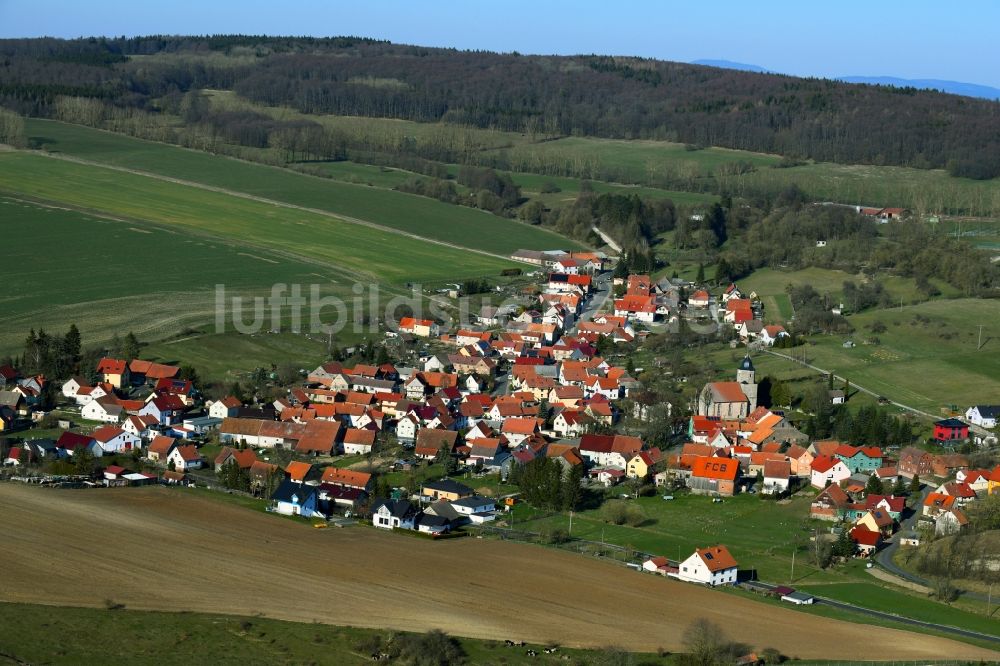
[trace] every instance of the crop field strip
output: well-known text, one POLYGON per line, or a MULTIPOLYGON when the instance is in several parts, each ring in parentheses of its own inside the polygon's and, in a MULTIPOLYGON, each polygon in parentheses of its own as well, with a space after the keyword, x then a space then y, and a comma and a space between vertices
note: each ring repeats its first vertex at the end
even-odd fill
POLYGON ((108 165, 182 180, 333 214, 337 216, 366 222, 424 238, 505 256, 518 249, 582 249, 582 245, 550 231, 474 209, 445 203, 414 195, 306 175, 283 169, 129 137, 99 130, 51 121, 29 120, 27 124, 33 141, 49 151, 108 165))
POLYGON ((349 222, 333 216, 250 199, 121 171, 22 152, 0 154, 0 188, 29 197, 136 220, 143 220, 231 240, 258 249, 257 256, 286 253, 354 272, 359 280, 385 280, 392 283, 488 275, 518 264, 456 248, 451 248, 349 222))

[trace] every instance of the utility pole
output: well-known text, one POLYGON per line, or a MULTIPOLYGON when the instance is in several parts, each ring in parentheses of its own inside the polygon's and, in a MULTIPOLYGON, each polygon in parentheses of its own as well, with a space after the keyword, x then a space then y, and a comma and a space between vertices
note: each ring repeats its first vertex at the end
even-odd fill
POLYGON ((569 518, 569 522, 568 535, 571 536, 572 532, 573 512, 574 511, 570 510, 569 518))
POLYGON ((793 549, 792 558, 791 571, 789 580, 789 584, 794 582, 794 571, 796 551, 794 550, 793 549))
POLYGON ((992 594, 993 583, 990 583, 988 594, 988 598, 986 614, 987 617, 990 617, 991 613, 990 614, 992 594))
POLYGON ((979 335, 977 347, 977 351, 979 351, 982 347, 982 333, 984 325, 980 324, 979 327, 979 335))

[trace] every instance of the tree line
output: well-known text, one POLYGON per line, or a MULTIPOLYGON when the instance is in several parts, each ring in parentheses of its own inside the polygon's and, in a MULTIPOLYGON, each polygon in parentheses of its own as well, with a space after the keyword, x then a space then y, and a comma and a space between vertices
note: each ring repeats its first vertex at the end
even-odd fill
POLYGON ((203 88, 230 89, 249 100, 273 106, 288 106, 306 113, 411 119, 527 133, 669 140, 699 146, 709 145, 835 162, 946 168, 957 177, 992 178, 1000 174, 1000 137, 995 130, 998 102, 966 98, 934 92, 755 73, 652 60, 590 56, 528 56, 425 48, 350 37, 329 39, 249 36, 175 37, 152 36, 139 38, 0 40, 0 104, 31 115, 45 115, 59 95, 103 99, 118 105, 154 111, 160 98, 203 88), (135 55, 171 55, 167 58, 135 60, 135 55), (204 57, 224 53, 233 58, 204 57))

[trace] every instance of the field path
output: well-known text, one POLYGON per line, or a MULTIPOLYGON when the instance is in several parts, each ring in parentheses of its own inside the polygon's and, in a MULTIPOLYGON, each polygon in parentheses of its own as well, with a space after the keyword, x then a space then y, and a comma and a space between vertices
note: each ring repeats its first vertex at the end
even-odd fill
POLYGON ((51 158, 93 167, 122 172, 180 185, 187 186, 279 207, 301 211, 344 222, 350 223, 409 238, 416 240, 506 261, 518 262, 509 256, 422 236, 366 220, 328 211, 275 200, 239 191, 205 184, 193 181, 157 174, 142 170, 118 166, 63 154, 57 154, 44 151, 30 151, 33 153, 51 158))
POLYGON ((703 617, 723 625, 731 637, 759 648, 773 645, 792 657, 869 660, 875 644, 882 659, 995 659, 996 652, 938 637, 828 619, 626 569, 599 560, 529 545, 473 539, 438 542, 362 528, 316 530, 303 523, 249 510, 196 491, 161 488, 66 491, 0 483, 0 557, 6 572, 0 594, 3 601, 100 607, 109 599, 137 610, 193 611, 243 615, 263 614, 280 619, 419 631, 437 628, 472 637, 501 640, 509 638, 586 647, 624 645, 633 650, 682 649, 681 634, 693 619, 703 617))

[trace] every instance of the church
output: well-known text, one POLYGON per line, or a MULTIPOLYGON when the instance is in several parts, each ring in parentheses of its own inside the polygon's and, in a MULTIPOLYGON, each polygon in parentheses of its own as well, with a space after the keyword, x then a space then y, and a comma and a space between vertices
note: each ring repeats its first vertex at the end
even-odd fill
POLYGON ((757 395, 758 387, 755 370, 748 354, 742 361, 736 373, 736 381, 710 383, 705 385, 698 397, 698 412, 699 416, 715 417, 727 420, 737 420, 747 417, 757 406, 757 395))

